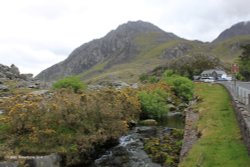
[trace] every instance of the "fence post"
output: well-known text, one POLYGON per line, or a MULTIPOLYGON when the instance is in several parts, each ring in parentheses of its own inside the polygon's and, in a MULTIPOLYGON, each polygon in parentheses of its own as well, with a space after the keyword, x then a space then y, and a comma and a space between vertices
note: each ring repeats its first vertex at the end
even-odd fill
POLYGON ((250 112, 250 94, 248 94, 248 104, 247 107, 248 105, 247 109, 248 107, 248 112, 250 112))

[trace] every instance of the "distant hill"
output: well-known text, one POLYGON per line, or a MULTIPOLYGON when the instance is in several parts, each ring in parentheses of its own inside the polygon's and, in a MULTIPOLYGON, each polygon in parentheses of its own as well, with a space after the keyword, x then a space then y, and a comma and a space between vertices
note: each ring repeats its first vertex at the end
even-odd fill
POLYGON ((240 46, 250 42, 250 21, 246 21, 248 22, 242 22, 235 24, 221 33, 211 44, 211 52, 214 54, 223 61, 229 63, 231 63, 237 59, 237 58, 241 53, 241 51, 240 46))
POLYGON ((196 62, 202 59, 205 60, 216 60, 212 57, 216 57, 222 60, 222 63, 216 61, 216 64, 227 68, 241 54, 240 45, 246 43, 250 43, 250 26, 249 22, 242 22, 235 25, 221 33, 221 35, 211 43, 205 43, 198 41, 192 41, 184 39, 172 33, 166 32, 151 23, 140 21, 135 21, 120 25, 117 29, 113 30, 102 38, 88 42, 77 48, 71 53, 67 59, 41 72, 36 78, 46 81, 53 81, 69 75, 77 75, 89 83, 104 80, 125 80, 131 82, 135 82, 139 77, 143 73, 149 72, 160 66, 175 68, 173 65, 177 66, 196 62))
POLYGON ((222 32, 213 42, 221 42, 229 39, 232 38, 240 36, 243 36, 250 35, 250 21, 246 21, 248 22, 242 22, 235 24, 231 27, 222 32))

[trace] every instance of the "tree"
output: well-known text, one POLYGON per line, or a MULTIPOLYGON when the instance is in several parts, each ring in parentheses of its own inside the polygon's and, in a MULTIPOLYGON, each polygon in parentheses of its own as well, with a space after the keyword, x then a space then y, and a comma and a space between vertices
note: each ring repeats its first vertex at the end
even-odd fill
POLYGON ((76 94, 79 90, 82 90, 86 88, 86 85, 81 81, 79 77, 73 76, 69 76, 57 81, 57 82, 53 84, 53 88, 55 89, 66 88, 72 88, 76 94))
POLYGON ((249 81, 250 79, 250 44, 245 44, 247 45, 243 45, 241 46, 242 52, 243 53, 239 56, 239 60, 240 72, 239 70, 240 76, 241 74, 244 78, 244 80, 249 81))
POLYGON ((186 77, 183 77, 177 74, 176 74, 171 70, 167 70, 163 73, 162 78, 162 80, 166 83, 170 85, 177 96, 181 97, 184 101, 189 101, 193 98, 194 94, 194 85, 192 81, 186 77))

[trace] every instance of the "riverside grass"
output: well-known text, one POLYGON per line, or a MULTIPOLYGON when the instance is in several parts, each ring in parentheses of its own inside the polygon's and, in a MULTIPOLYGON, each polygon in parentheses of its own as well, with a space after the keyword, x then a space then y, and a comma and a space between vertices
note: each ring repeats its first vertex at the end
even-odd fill
POLYGON ((202 135, 198 140, 193 146, 189 153, 182 163, 179 164, 179 167, 250 167, 250 157, 248 156, 246 147, 243 143, 239 127, 237 123, 236 117, 233 110, 230 97, 224 87, 220 85, 216 84, 211 84, 197 83, 195 86, 195 91, 198 96, 202 98, 202 102, 200 102, 197 106, 199 113, 200 118, 196 125, 198 130, 202 135))

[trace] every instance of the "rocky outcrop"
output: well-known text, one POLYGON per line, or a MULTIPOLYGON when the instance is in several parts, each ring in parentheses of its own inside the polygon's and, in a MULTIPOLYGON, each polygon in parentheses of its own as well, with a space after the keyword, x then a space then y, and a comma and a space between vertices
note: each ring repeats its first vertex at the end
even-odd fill
POLYGON ((12 64, 10 67, 0 64, 0 78, 4 78, 13 79, 18 78, 20 77, 20 73, 18 68, 14 65, 12 64))
MULTIPOLYGON (((32 80, 33 76, 33 74, 21 74, 18 68, 18 67, 13 64, 10 67, 2 64, 0 64, 0 79, 3 80, 9 79, 11 80, 16 79, 27 80, 25 81, 30 80, 32 80)), ((0 82, 1 84, 1 80, 0 82)))
POLYGON ((18 67, 13 64, 10 67, 2 64, 0 64, 0 97, 10 96, 10 90, 24 88, 39 89, 41 85, 39 81, 33 78, 33 74, 21 74, 18 68, 18 67))

